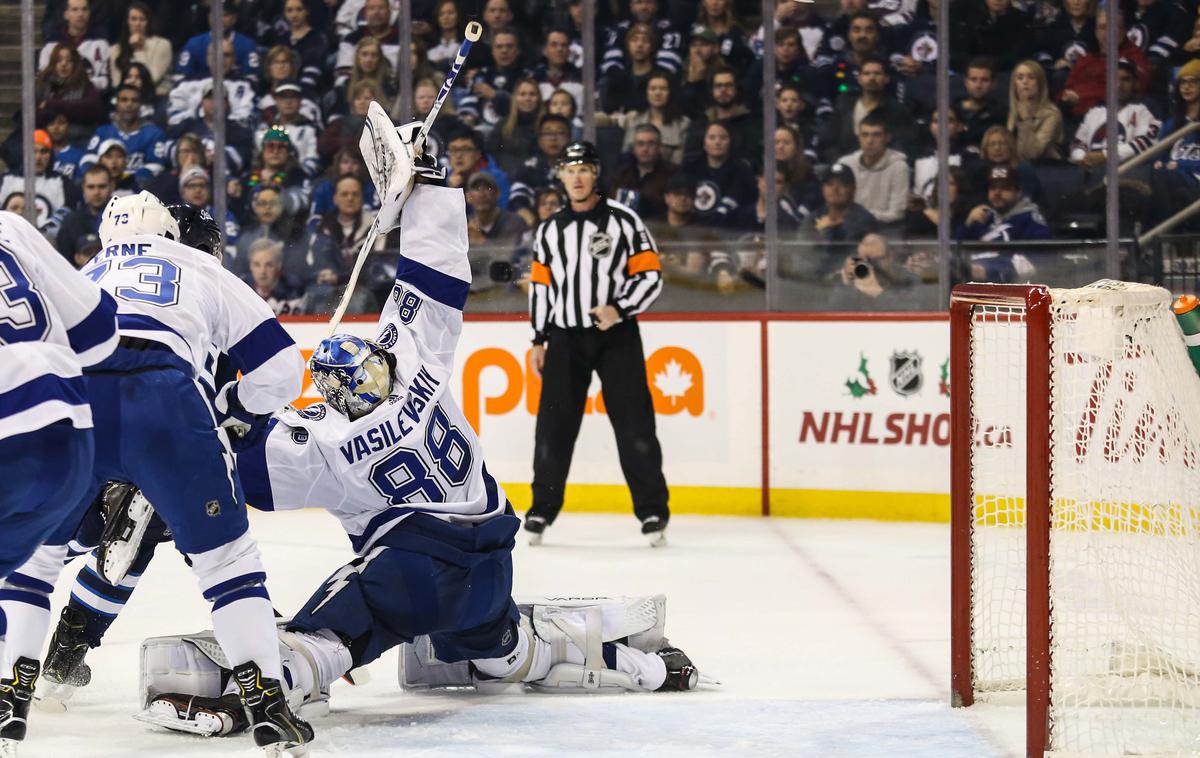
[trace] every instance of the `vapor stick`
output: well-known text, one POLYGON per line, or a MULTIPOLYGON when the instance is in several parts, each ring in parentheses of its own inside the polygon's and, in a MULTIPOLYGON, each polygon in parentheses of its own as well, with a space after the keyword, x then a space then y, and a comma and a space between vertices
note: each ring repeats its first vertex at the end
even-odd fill
MULTIPOLYGON (((354 267, 337 308, 328 325, 326 336, 333 335, 347 310, 361 271, 379 233, 389 231, 397 225, 400 212, 411 191, 411 184, 400 186, 394 175, 397 162, 412 162, 405 148, 401 143, 396 128, 378 103, 372 102, 360 141, 360 147, 373 181, 382 199, 381 206, 357 255, 354 267), (387 229, 381 229, 382 219, 387 220, 387 229)), ((453 65, 416 137, 412 143, 417 154, 423 152, 426 138, 468 55, 473 43, 481 38, 483 27, 477 22, 471 21, 464 30, 464 39, 453 65)), ((407 172, 401 172, 412 178, 411 165, 407 172)))

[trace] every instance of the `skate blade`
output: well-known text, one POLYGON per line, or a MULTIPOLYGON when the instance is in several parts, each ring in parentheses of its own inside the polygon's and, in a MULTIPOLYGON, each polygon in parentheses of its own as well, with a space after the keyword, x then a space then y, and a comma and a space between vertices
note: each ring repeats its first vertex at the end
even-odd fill
POLYGON ((221 718, 205 713, 198 713, 191 719, 181 719, 176 709, 168 703, 151 703, 151 705, 142 711, 132 715, 135 720, 174 731, 208 737, 218 736, 226 730, 226 725, 221 718))
POLYGON ((723 686, 720 681, 710 676, 706 676, 705 674, 701 673, 698 678, 698 685, 723 686))
POLYGON ((528 544, 531 546, 537 546, 542 544, 543 540, 543 533, 534 533, 529 537, 528 544))
POLYGON ((97 569, 102 579, 111 584, 117 585, 124 580, 138 552, 152 515, 152 506, 140 491, 133 496, 126 514, 134 526, 132 532, 126 540, 122 540, 124 549, 115 554, 110 550, 105 551, 104 560, 98 564, 97 569))
POLYGON ((34 705, 42 710, 52 712, 61 712, 67 710, 67 702, 74 694, 78 687, 71 685, 51 682, 43 678, 37 682, 34 699, 34 705))
POLYGON ((303 758, 309 755, 309 746, 307 743, 301 744, 293 744, 285 742, 266 746, 263 749, 264 755, 268 758, 303 758))
POLYGON ((0 758, 17 758, 18 754, 17 751, 20 741, 6 738, 0 738, 0 758))
POLYGON ((668 546, 664 529, 660 531, 644 535, 647 539, 649 544, 652 548, 658 548, 668 546))

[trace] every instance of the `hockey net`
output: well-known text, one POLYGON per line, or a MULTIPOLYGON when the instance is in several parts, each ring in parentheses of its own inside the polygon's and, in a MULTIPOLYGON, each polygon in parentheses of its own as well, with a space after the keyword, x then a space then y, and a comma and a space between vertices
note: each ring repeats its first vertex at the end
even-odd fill
POLYGON ((955 706, 1008 691, 1025 692, 1029 754, 1200 755, 1200 380, 1190 362, 1165 289, 1104 280, 1074 291, 1007 285, 966 285, 952 296, 952 663, 955 706))

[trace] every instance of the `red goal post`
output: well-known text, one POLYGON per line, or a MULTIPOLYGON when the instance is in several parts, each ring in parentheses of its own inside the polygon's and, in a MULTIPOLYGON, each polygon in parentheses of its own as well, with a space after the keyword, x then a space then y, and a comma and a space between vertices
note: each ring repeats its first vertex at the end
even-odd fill
POLYGON ((982 696, 1001 703, 1004 692, 1025 692, 1028 755, 1175 755, 1200 753, 1200 381, 1190 361, 1166 291, 1146 285, 1103 281, 1072 291, 1020 285, 968 285, 955 288, 951 300, 951 559, 952 705, 968 706, 982 696))

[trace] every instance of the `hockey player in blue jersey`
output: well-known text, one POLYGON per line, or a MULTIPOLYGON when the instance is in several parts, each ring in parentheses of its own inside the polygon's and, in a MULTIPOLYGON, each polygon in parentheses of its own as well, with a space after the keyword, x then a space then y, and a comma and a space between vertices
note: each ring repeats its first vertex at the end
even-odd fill
MULTIPOLYGON (((119 347, 109 359, 88 373, 88 395, 96 422, 95 485, 79 507, 80 517, 105 479, 135 483, 156 506, 180 550, 188 556, 204 597, 211 602, 215 637, 230 662, 259 745, 269 752, 302 746, 313 738, 309 726, 292 715, 280 692, 281 667, 264 568, 256 544, 249 532, 240 480, 221 424, 249 423, 283 405, 300 391, 303 359, 266 304, 211 256, 178 243, 179 225, 157 198, 145 193, 111 200, 99 228, 103 247, 83 272, 116 300, 120 333, 119 347), (218 388, 212 386, 216 357, 227 353, 242 377, 218 388)), ((56 532, 18 572, 41 581, 39 594, 0 599, 11 628, 14 618, 25 628, 19 648, 9 633, 5 660, 35 667, 49 619, 48 595, 61 569, 75 523, 56 532)))
MULTIPOLYGON (((340 520, 358 557, 331 575, 280 633, 294 705, 322 697, 334 679, 419 636, 427 635, 440 664, 470 661, 469 680, 457 682, 525 682, 557 690, 608 688, 646 691, 694 688, 699 675, 684 654, 661 641, 650 651, 626 643, 645 627, 629 628, 621 614, 617 622, 573 608, 554 612, 563 625, 538 629, 536 618, 523 618, 511 597, 513 538, 520 524, 499 485, 487 470, 478 439, 448 391, 470 278, 465 201, 462 190, 421 184, 414 187, 403 210, 398 275, 373 341, 339 333, 321 342, 309 365, 325 403, 282 412, 239 444, 238 465, 250 504, 268 510, 323 506, 340 520)), ((211 673, 230 666, 213 657, 193 635, 152 641, 147 721, 200 734, 224 734, 246 725, 235 696, 201 688, 220 680, 220 676, 177 677, 185 669, 211 673), (200 688, 184 693, 168 689, 185 683, 200 688)), ((418 175, 433 177, 441 173, 410 155, 401 164, 415 163, 418 175)), ((411 125, 400 130, 411 139, 411 125)))

